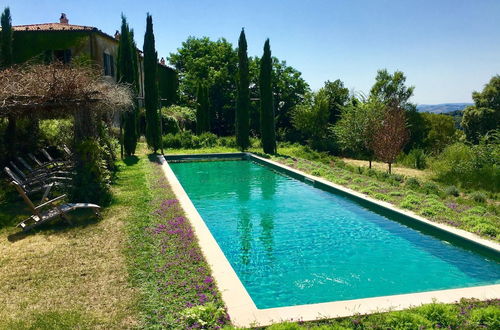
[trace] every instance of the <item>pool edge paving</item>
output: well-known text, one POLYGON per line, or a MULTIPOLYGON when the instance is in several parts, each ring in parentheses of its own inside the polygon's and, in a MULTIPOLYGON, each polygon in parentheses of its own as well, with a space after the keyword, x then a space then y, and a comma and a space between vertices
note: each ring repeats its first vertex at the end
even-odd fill
POLYGON ((203 253, 211 269, 234 326, 246 327, 257 325, 263 326, 282 321, 291 320, 313 321, 322 318, 346 317, 358 314, 366 314, 391 310, 399 310, 435 301, 446 303, 452 303, 457 301, 461 298, 492 299, 500 297, 500 284, 413 293, 321 303, 294 306, 263 309, 258 309, 227 259, 213 236, 167 162, 166 158, 173 160, 187 160, 237 158, 254 160, 279 170, 293 177, 320 185, 335 190, 377 206, 405 216, 432 227, 438 230, 461 238, 487 249, 500 252, 500 244, 482 238, 466 231, 430 221, 413 213, 399 209, 386 202, 379 201, 347 188, 332 183, 321 178, 310 175, 273 161, 248 153, 233 153, 229 154, 211 154, 189 155, 158 156, 165 175, 194 229, 203 253))

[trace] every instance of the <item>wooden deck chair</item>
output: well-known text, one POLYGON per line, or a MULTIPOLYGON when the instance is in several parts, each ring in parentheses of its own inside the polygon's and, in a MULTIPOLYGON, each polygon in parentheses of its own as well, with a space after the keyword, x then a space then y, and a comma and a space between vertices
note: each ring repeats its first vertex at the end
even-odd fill
POLYGON ((73 167, 74 163, 74 162, 70 160, 66 160, 56 159, 51 156, 45 148, 42 148, 41 151, 42 153, 51 163, 58 164, 63 168, 69 168, 73 167))
POLYGON ((56 167, 48 167, 46 166, 33 168, 33 167, 29 165, 27 161, 23 158, 19 156, 20 157, 17 157, 18 160, 28 172, 30 176, 34 177, 43 176, 51 176, 56 175, 67 176, 69 177, 72 173, 68 171, 61 170, 60 168, 56 167))
POLYGON ((70 223, 67 213, 80 208, 92 208, 96 216, 100 217, 100 206, 89 203, 68 203, 57 205, 54 203, 66 197, 66 195, 62 195, 48 201, 35 206, 28 196, 25 193, 21 186, 17 182, 13 181, 10 183, 15 186, 16 189, 29 207, 33 214, 28 218, 19 223, 16 227, 20 227, 25 231, 26 231, 55 218, 62 218, 70 223))
POLYGON ((43 195, 41 201, 44 201, 48 196, 52 188, 56 186, 60 186, 69 187, 69 184, 64 184, 60 181, 66 181, 69 178, 57 177, 52 177, 36 178, 32 180, 24 180, 19 177, 15 174, 7 167, 5 167, 4 170, 10 179, 18 184, 23 190, 27 194, 32 194, 38 192, 43 192, 43 195))

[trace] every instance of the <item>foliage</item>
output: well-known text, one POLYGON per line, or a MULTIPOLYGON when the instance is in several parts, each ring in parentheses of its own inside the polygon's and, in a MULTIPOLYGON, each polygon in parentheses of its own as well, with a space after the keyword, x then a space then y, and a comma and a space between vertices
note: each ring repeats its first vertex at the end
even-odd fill
POLYGON ((146 30, 143 47, 144 55, 144 98, 146 113, 146 140, 149 148, 151 148, 155 153, 160 147, 161 138, 160 125, 160 119, 158 111, 159 105, 158 107, 159 96, 157 80, 157 68, 158 64, 157 54, 155 48, 155 41, 153 29, 152 16, 148 14, 146 22, 146 30))
MULTIPOLYGON (((184 131, 177 134, 168 134, 163 137, 163 143, 166 148, 179 149, 198 149, 203 148, 226 147, 237 149, 237 145, 236 141, 234 137, 218 137, 212 133, 206 132, 199 135, 195 135, 188 131, 184 131)), ((258 140, 254 138, 250 138, 250 147, 258 147, 258 140)))
POLYGON ((444 148, 452 143, 456 140, 457 132, 453 118, 450 116, 441 114, 423 113, 420 115, 423 117, 425 124, 427 133, 423 139, 423 143, 427 151, 431 154, 439 154, 444 148))
POLYGON ((213 131, 219 135, 228 135, 234 133, 234 101, 236 98, 236 89, 235 78, 237 70, 237 55, 231 44, 224 38, 214 41, 206 37, 201 38, 189 37, 176 52, 170 54, 169 60, 175 68, 179 75, 180 104, 194 108, 196 107, 196 99, 197 85, 199 81, 204 81, 209 88, 210 112, 214 119, 213 127, 213 131))
POLYGON ((446 187, 445 191, 445 195, 458 197, 460 195, 460 191, 459 190, 456 186, 452 185, 447 187, 446 187))
POLYGON ((337 143, 344 152, 348 152, 355 156, 367 157, 371 162, 373 154, 372 144, 377 127, 383 116, 383 104, 372 100, 367 102, 359 101, 353 99, 352 103, 342 109, 340 118, 334 127, 333 131, 337 139, 337 143))
POLYGON ((197 97, 196 120, 196 130, 197 134, 201 134, 201 133, 210 131, 210 121, 211 123, 210 112, 209 102, 208 87, 201 82, 198 83, 197 97))
POLYGON ((481 137, 492 130, 498 129, 498 123, 500 123, 500 75, 496 75, 490 79, 481 92, 473 92, 472 97, 475 103, 474 106, 467 107, 464 111, 461 125, 464 129, 467 140, 473 143, 478 143, 481 137))
POLYGON ((260 88, 261 115, 260 120, 262 146, 265 153, 272 154, 276 153, 276 140, 274 107, 272 83, 272 60, 269 39, 267 39, 264 46, 264 52, 261 59, 259 84, 260 88))
MULTIPOLYGON (((161 112, 163 118, 168 117, 173 118, 177 124, 179 129, 183 131, 186 130, 192 130, 195 128, 196 120, 196 110, 192 109, 192 108, 174 105, 167 107, 162 107, 161 112)), ((168 132, 173 133, 167 129, 165 125, 162 125, 164 132, 168 132)))
MULTIPOLYGON (((134 46, 133 37, 125 17, 122 14, 122 21, 120 38, 118 47, 117 70, 117 77, 118 81, 129 85, 133 93, 133 96, 137 95, 138 88, 137 61, 134 57, 137 57, 136 50, 134 46)), ((138 137, 137 125, 138 113, 137 107, 134 101, 134 106, 123 113, 124 129, 124 134, 123 141, 125 153, 128 156, 133 155, 135 153, 138 137)))
POLYGON ((397 156, 401 151, 408 139, 408 132, 406 126, 405 112, 401 108, 395 107, 391 107, 385 110, 384 118, 380 126, 375 130, 372 145, 375 156, 389 165, 389 173, 391 173, 391 164, 395 161, 397 156))
POLYGON ((236 115, 235 126, 236 140, 241 150, 246 150, 249 145, 249 105, 250 101, 249 90, 249 64, 247 52, 247 44, 244 29, 242 29, 238 43, 238 61, 237 84, 236 115))
POLYGON ((487 199, 486 195, 482 192, 478 191, 476 191, 471 194, 471 198, 477 203, 485 203, 487 199))
POLYGON ((386 105, 403 109, 408 109, 409 105, 409 99, 413 94, 414 86, 408 87, 405 86, 406 78, 403 72, 397 71, 391 74, 385 69, 381 70, 378 70, 375 83, 370 91, 370 98, 374 99, 386 105))
POLYGON ((431 168, 435 175, 437 180, 449 184, 460 185, 466 188, 484 189, 494 192, 498 192, 500 188, 500 173, 499 169, 500 165, 500 134, 493 132, 482 139, 478 145, 470 145, 462 143, 455 143, 445 148, 444 151, 431 162, 431 168))
POLYGON ((332 142, 327 140, 330 135, 329 126, 330 128, 329 120, 330 116, 329 99, 326 92, 323 89, 311 95, 301 104, 295 107, 292 112, 292 122, 295 128, 303 134, 308 140, 309 145, 316 149, 321 150, 328 149, 321 146, 325 146, 327 142, 332 142))
POLYGON ((409 153, 407 155, 403 153, 400 154, 397 159, 397 163, 398 163, 411 168, 421 169, 425 169, 427 165, 427 155, 426 155, 424 150, 416 148, 417 149, 411 149, 409 153))
POLYGON ((329 115, 328 122, 333 125, 339 120, 341 113, 342 107, 346 106, 349 100, 349 90, 344 86, 343 82, 339 79, 332 82, 326 81, 323 88, 321 89, 325 94, 328 100, 328 109, 329 115))
POLYGON ((198 328, 203 329, 209 329, 218 328, 226 323, 227 315, 226 310, 222 307, 218 306, 212 302, 210 302, 203 305, 199 305, 185 309, 181 314, 184 321, 190 328, 190 329, 194 329, 198 328))
POLYGON ((41 120, 39 125, 40 129, 40 134, 41 144, 47 146, 61 146, 65 144, 70 145, 72 141, 73 133, 73 122, 69 119, 54 119, 50 120, 41 120))
POLYGON ((102 206, 108 205, 111 200, 110 184, 111 182, 111 172, 105 159, 106 149, 97 139, 88 138, 75 146, 75 151, 79 156, 75 169, 76 173, 72 183, 73 187, 70 198, 74 201, 83 202, 96 203, 102 206))
POLYGON ((9 7, 6 7, 2 13, 0 20, 1 22, 1 26, 2 30, 0 34, 0 68, 8 67, 13 64, 13 40, 12 21, 9 7))

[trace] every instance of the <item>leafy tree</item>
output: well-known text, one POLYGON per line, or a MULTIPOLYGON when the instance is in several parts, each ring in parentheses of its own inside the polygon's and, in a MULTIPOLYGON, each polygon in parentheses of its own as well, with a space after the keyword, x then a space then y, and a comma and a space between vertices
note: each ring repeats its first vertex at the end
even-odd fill
POLYGON ((236 141, 241 150, 246 150, 250 144, 249 135, 249 105, 250 101, 249 92, 249 66, 247 52, 247 44, 244 29, 242 29, 239 39, 238 46, 238 75, 237 73, 238 93, 236 103, 236 141))
POLYGON ((403 72, 397 70, 391 75, 386 69, 378 70, 375 83, 371 89, 370 94, 370 98, 374 98, 379 102, 392 107, 396 107, 404 109, 408 108, 410 98, 413 94, 414 88, 413 86, 409 87, 405 86, 406 78, 403 72))
POLYGON ((490 131, 498 128, 500 121, 500 75, 496 75, 490 79, 489 83, 485 85, 482 92, 473 92, 472 97, 476 105, 467 107, 464 111, 461 124, 464 130, 467 140, 473 143, 478 143, 482 136, 483 136, 490 131))
MULTIPOLYGON (((138 84, 135 65, 138 61, 133 59, 136 57, 136 51, 130 29, 125 17, 122 14, 122 20, 121 31, 118 50, 117 69, 117 77, 119 82, 129 84, 134 96, 137 94, 138 84)), ((123 142, 126 156, 134 155, 137 142, 137 120, 136 105, 132 108, 125 112, 123 116, 124 126, 124 133, 123 142)))
POLYGON ((392 164, 396 159, 396 158, 401 151, 408 139, 408 131, 406 127, 406 119, 404 110, 398 107, 387 107, 385 111, 383 121, 376 129, 374 133, 372 145, 375 156, 382 161, 387 162, 389 173, 391 173, 392 164))
POLYGON ((457 130, 454 122, 453 117, 447 115, 430 113, 423 113, 421 114, 424 119, 427 133, 424 139, 424 144, 427 151, 433 154, 437 154, 441 152, 446 146, 454 142, 456 138, 457 130))
POLYGON ((303 134, 308 139, 308 143, 313 147, 317 149, 321 149, 321 142, 328 137, 328 133, 330 112, 329 111, 329 99, 324 89, 322 89, 316 93, 308 95, 308 98, 303 103, 295 107, 292 113, 292 122, 295 128, 303 134))
POLYGON ((261 119, 261 136, 263 151, 272 154, 276 152, 275 116, 274 113, 273 94, 272 83, 272 60, 269 39, 267 39, 264 46, 264 50, 260 65, 260 85, 261 119))
POLYGON ((198 81, 204 81, 209 87, 210 111, 214 121, 213 130, 219 135, 229 135, 234 133, 234 124, 235 120, 234 101, 236 98, 236 79, 238 58, 236 52, 231 44, 225 39, 220 39, 214 42, 207 37, 200 38, 189 37, 175 53, 171 53, 169 59, 170 63, 175 67, 179 77, 179 81, 180 103, 186 106, 196 108, 197 88, 198 81))
POLYGON ((373 147, 373 142, 375 133, 383 117, 384 106, 374 100, 368 101, 353 98, 349 104, 341 109, 341 114, 339 119, 333 128, 333 132, 341 149, 345 152, 357 157, 362 157, 369 160, 369 167, 371 168, 374 156, 373 147))
POLYGON ((340 117, 342 107, 346 105, 349 100, 349 89, 345 88, 343 82, 339 79, 332 82, 326 81, 323 89, 328 99, 329 116, 328 121, 331 124, 335 124, 340 117))
POLYGON ((145 95, 144 95, 146 114, 146 140, 149 147, 155 152, 160 148, 161 141, 160 120, 158 109, 159 98, 158 96, 157 73, 157 67, 158 63, 153 30, 152 16, 147 13, 147 22, 143 48, 144 56, 144 79, 145 95))
MULTIPOLYGON (((1 33, 0 62, 0 68, 5 68, 11 66, 13 62, 12 44, 13 40, 12 23, 10 11, 10 7, 6 7, 3 12, 0 19, 2 29, 1 33)), ((16 117, 13 115, 9 115, 7 127, 5 131, 5 135, 4 140, 8 156, 8 158, 14 158, 17 148, 16 134, 17 136, 16 127, 16 117)))

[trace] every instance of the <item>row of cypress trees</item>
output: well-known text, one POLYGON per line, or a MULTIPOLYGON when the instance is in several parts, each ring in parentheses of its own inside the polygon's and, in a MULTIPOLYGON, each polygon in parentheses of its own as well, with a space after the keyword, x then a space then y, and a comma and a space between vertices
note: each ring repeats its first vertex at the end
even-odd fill
MULTIPOLYGON (((272 60, 269 39, 267 39, 264 46, 264 52, 260 62, 259 88, 260 92, 260 120, 262 148, 264 152, 272 154, 276 152, 276 145, 275 122, 272 88, 272 60)), ((241 150, 245 150, 250 146, 249 135, 249 106, 250 102, 249 91, 249 74, 247 48, 247 44, 244 29, 241 30, 238 45, 238 69, 237 82, 238 90, 236 106, 236 120, 235 124, 236 132, 236 141, 241 150)))
MULTIPOLYGON (((156 153, 161 147, 161 126, 159 110, 159 96, 157 76, 157 67, 158 63, 153 27, 152 17, 148 12, 146 22, 146 30, 144 38, 143 52, 144 56, 144 101, 146 117, 146 140, 149 148, 156 153)), ((135 100, 138 94, 139 86, 138 60, 133 30, 130 29, 125 17, 122 14, 122 19, 121 34, 119 43, 117 65, 117 76, 119 82, 129 84, 135 100)), ((126 156, 134 155, 138 139, 140 138, 139 126, 139 113, 137 100, 132 108, 125 112, 122 118, 123 134, 123 146, 126 156)))

